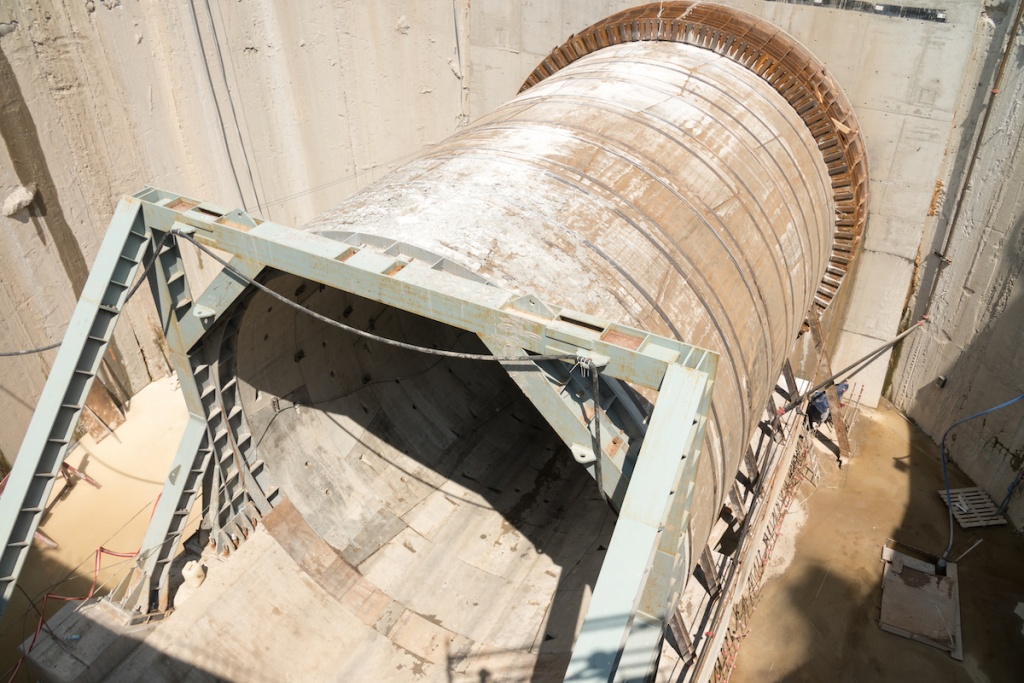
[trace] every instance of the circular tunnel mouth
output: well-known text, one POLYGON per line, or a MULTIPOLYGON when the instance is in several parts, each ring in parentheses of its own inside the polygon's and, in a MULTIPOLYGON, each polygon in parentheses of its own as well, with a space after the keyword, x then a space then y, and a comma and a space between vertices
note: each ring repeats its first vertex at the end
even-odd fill
MULTIPOLYGON (((317 320, 258 291, 248 298, 237 336, 237 373, 240 395, 257 450, 273 482, 315 532, 347 562, 398 603, 435 619, 454 633, 497 648, 530 649, 534 638, 543 636, 544 651, 568 656, 587 585, 593 586, 597 574, 613 521, 593 482, 500 364, 427 355, 368 340, 317 320), (494 624, 505 603, 519 604, 520 622, 515 628, 494 624)), ((382 336, 422 346, 476 353, 489 353, 481 341, 471 333, 291 275, 279 274, 264 280, 270 288, 323 315, 382 336)))

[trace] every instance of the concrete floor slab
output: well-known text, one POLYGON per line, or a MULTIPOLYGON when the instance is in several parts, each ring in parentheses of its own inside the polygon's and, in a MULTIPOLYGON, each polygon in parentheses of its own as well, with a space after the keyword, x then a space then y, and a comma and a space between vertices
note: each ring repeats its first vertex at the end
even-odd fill
POLYGON ((897 552, 887 553, 888 547, 882 550, 885 563, 882 585, 882 597, 879 624, 883 630, 949 651, 956 651, 962 642, 959 624, 959 598, 955 563, 950 563, 944 575, 936 573, 936 567, 930 563, 916 563, 913 557, 897 552))
MULTIPOLYGON (((776 681, 937 681, 994 683, 1017 680, 1024 667, 1024 636, 1014 609, 1024 595, 1024 580, 1018 568, 1024 564, 1024 538, 1007 526, 976 531, 955 530, 954 558, 980 539, 984 541, 958 563, 964 662, 953 661, 948 653, 884 632, 879 627, 882 569, 880 549, 890 539, 937 554, 947 545, 947 510, 935 494, 942 480, 936 445, 887 403, 876 411, 866 410, 851 434, 856 455, 842 470, 836 470, 829 456, 821 459, 824 478, 807 502, 808 515, 795 544, 795 556, 783 575, 765 584, 759 606, 749 623, 750 634, 742 643, 732 683, 776 681)), ((950 484, 963 487, 969 480, 953 466, 950 484)), ((795 533, 789 519, 781 534, 795 533)))

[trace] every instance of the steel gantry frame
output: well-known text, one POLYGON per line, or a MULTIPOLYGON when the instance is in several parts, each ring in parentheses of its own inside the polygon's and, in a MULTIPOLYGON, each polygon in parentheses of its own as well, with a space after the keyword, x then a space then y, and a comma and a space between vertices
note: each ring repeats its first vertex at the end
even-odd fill
POLYGON ((238 394, 234 363, 235 336, 254 284, 266 268, 292 274, 474 333, 499 356, 564 355, 577 362, 504 363, 507 370, 607 496, 619 515, 566 676, 579 681, 639 680, 653 676, 667 622, 691 568, 687 527, 718 357, 714 352, 503 290, 448 262, 412 246, 349 232, 338 239, 300 231, 158 189, 148 188, 119 203, 34 415, 0 504, 2 610, 8 603, 94 377, 132 282, 143 265, 190 416, 133 570, 109 597, 137 619, 165 614, 170 606, 169 571, 194 504, 201 499, 204 528, 219 552, 227 554, 240 544, 280 498, 254 443, 238 394), (185 239, 232 255, 230 262, 199 297, 192 294, 179 248, 185 239), (650 416, 621 382, 655 390, 659 394, 650 416), (581 370, 595 367, 608 391, 596 397, 581 370))

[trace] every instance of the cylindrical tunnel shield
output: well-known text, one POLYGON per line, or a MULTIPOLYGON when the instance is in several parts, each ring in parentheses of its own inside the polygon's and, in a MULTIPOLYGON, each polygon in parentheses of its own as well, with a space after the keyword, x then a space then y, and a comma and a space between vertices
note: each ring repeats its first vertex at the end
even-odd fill
MULTIPOLYGON (((498 109, 314 221, 307 229, 326 236, 356 232, 413 244, 506 289, 536 294, 546 301, 714 350, 721 355, 691 517, 689 540, 697 556, 718 516, 745 449, 833 255, 839 197, 825 144, 775 81, 717 50, 675 41, 628 38, 602 47, 599 41, 498 109)), ((531 531, 536 552, 546 553, 560 541, 537 528, 577 519, 572 507, 600 510, 592 484, 497 365, 436 359, 354 338, 256 294, 250 301, 238 335, 238 370, 247 414, 272 475, 314 529, 362 572, 377 576, 395 601, 423 601, 424 580, 409 588, 382 567, 387 560, 382 547, 412 528, 417 534, 405 547, 440 539, 439 522, 456 502, 430 502, 431 495, 458 485, 473 488, 475 505, 501 510, 508 523, 531 531)), ((427 346, 482 351, 471 335, 292 277, 278 277, 270 285, 322 313, 381 334, 427 346)), ((481 530, 493 549, 445 552, 492 574, 501 531, 481 530)), ((468 637, 480 640, 465 605, 444 612, 444 624, 468 637)), ((445 606, 429 607, 440 619, 445 606)))
POLYGON ((806 314, 831 252, 834 218, 829 177, 813 137, 794 110, 758 75, 708 50, 665 42, 636 42, 608 47, 578 60, 313 223, 314 231, 345 230, 376 234, 417 245, 466 266, 504 288, 537 294, 544 300, 714 350, 721 356, 693 514, 694 537, 705 538, 736 472, 738 462, 806 314))

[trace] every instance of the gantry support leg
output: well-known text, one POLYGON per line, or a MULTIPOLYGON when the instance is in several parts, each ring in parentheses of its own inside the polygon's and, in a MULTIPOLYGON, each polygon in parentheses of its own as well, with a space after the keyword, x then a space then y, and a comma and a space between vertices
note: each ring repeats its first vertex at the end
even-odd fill
POLYGON ((84 406, 145 251, 149 236, 138 199, 125 199, 118 205, 71 320, 9 477, 0 505, 0 608, 2 614, 14 589, 35 533, 43 516, 52 487, 67 453, 84 406))
POLYGON ((195 416, 190 416, 170 470, 170 474, 166 479, 136 560, 136 566, 131 575, 111 594, 110 599, 130 612, 146 613, 166 611, 169 600, 169 568, 195 498, 199 490, 210 459, 206 421, 195 416))
POLYGON ((567 671, 566 680, 585 681, 646 680, 654 672, 669 612, 674 608, 689 561, 684 541, 692 498, 700 444, 703 437, 709 393, 709 377, 706 373, 672 365, 665 375, 645 439, 630 482, 589 607, 567 671))
POLYGON ((245 293, 266 266, 492 339, 497 336, 526 353, 574 357, 597 368, 612 393, 599 401, 582 390, 567 402, 550 384, 525 383, 537 405, 571 446, 595 442, 590 425, 602 425, 602 448, 616 467, 605 468, 613 480, 604 484, 616 501, 626 481, 619 518, 574 661, 576 670, 596 662, 597 680, 647 675, 656 663, 668 616, 691 568, 686 528, 718 355, 687 343, 539 301, 446 269, 442 258, 433 263, 404 253, 397 242, 380 252, 366 244, 345 244, 149 187, 120 203, 30 428, 28 457, 20 456, 6 494, 0 501, 0 532, 7 533, 0 570, 5 596, 13 589, 27 546, 79 415, 88 390, 139 262, 148 247, 153 263, 150 285, 190 418, 132 578, 119 593, 123 606, 149 613, 169 607, 168 572, 190 510, 201 494, 207 523, 219 551, 229 552, 273 504, 277 491, 262 484, 268 479, 243 413, 230 360, 245 293), (192 298, 177 241, 189 240, 201 250, 211 247, 233 254, 231 266, 197 302, 192 298), (650 421, 617 380, 661 392, 650 421), (621 425, 642 448, 626 449, 621 425), (614 400, 617 418, 604 422, 614 400))
MULTIPOLYGON (((225 322, 221 320, 247 288, 237 276, 221 274, 198 301, 194 302, 176 240, 170 236, 162 241, 149 276, 154 298, 174 367, 190 417, 132 573, 110 598, 129 612, 147 615, 166 611, 170 605, 170 569, 196 500, 202 495, 211 540, 227 553, 240 537, 248 534, 255 519, 271 509, 266 496, 256 482, 235 437, 232 418, 233 399, 226 397, 216 356, 223 341, 225 322)), ((235 264, 244 272, 256 274, 262 269, 246 261, 235 264)))
MULTIPOLYGON (((198 298, 195 303, 195 310, 198 314, 184 317, 180 322, 182 347, 189 349, 194 347, 208 330, 217 324, 220 320, 248 290, 249 284, 227 269, 223 269, 198 298)), ((231 266, 247 278, 254 279, 263 271, 264 265, 236 256, 230 262, 231 266)))
MULTIPOLYGON (((586 467, 588 472, 596 478, 595 459, 601 457, 601 486, 613 508, 618 510, 625 494, 628 479, 623 476, 624 458, 629 449, 629 437, 613 424, 603 410, 596 409, 589 379, 581 378, 579 369, 557 368, 561 377, 553 377, 546 366, 555 364, 559 361, 547 361, 544 366, 522 363, 505 363, 504 368, 553 429, 570 449, 575 460, 586 467), (601 441, 600 454, 596 450, 596 440, 592 425, 594 419, 601 419, 601 441)), ((480 335, 481 339, 495 355, 527 355, 521 348, 511 354, 501 340, 491 335, 480 335)))

